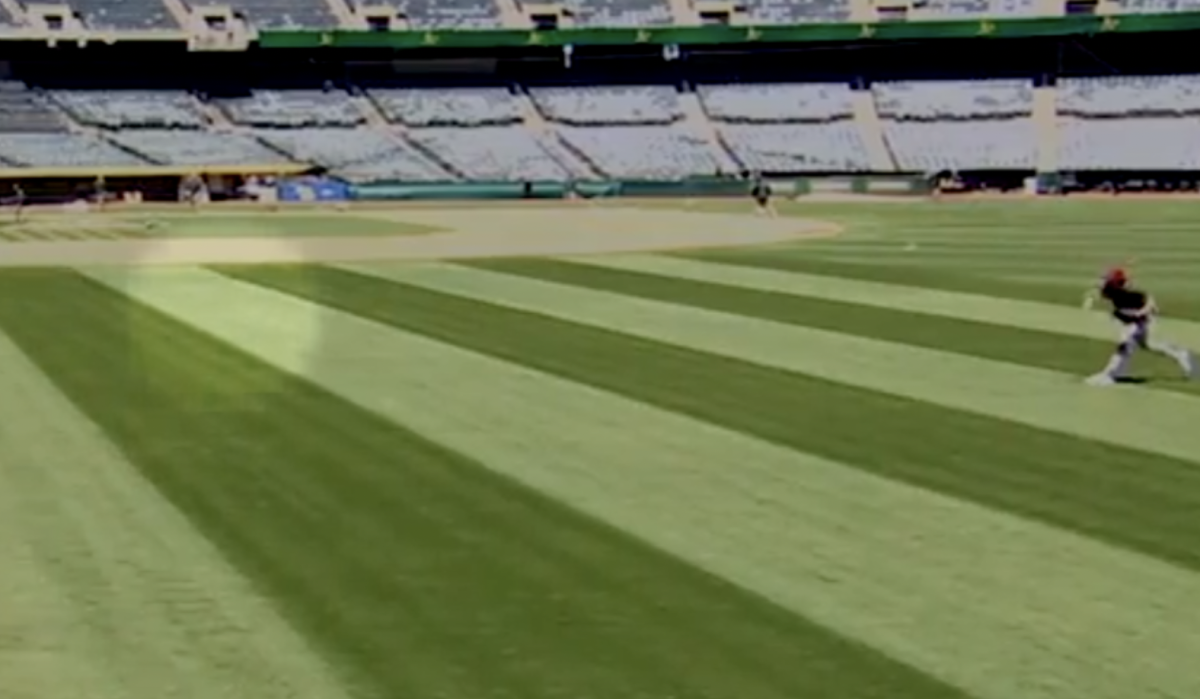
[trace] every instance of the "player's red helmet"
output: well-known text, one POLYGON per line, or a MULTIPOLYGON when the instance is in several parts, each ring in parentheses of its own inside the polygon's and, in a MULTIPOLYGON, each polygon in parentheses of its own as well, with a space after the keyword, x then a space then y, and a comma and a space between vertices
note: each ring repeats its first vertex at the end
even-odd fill
POLYGON ((1103 279, 1105 284, 1118 287, 1123 286, 1127 283, 1128 277, 1124 269, 1120 268, 1113 268, 1106 272, 1103 279))

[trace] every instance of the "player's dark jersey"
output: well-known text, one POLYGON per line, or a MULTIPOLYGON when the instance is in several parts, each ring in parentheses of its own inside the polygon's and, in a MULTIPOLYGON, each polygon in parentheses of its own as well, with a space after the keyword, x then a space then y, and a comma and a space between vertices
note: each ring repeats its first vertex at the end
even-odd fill
POLYGON ((760 203, 765 202, 769 199, 770 193, 770 188, 765 182, 757 181, 752 187, 751 191, 752 197, 760 203))
POLYGON ((1146 305, 1148 298, 1144 292, 1127 286, 1110 284, 1106 284, 1102 287, 1100 295, 1112 305, 1112 314, 1118 320, 1124 323, 1132 323, 1141 321, 1143 319, 1131 314, 1141 309, 1146 305))

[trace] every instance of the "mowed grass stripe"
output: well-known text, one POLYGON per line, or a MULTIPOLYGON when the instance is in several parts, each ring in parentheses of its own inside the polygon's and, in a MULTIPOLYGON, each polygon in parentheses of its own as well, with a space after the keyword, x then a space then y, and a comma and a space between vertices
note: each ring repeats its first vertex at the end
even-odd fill
POLYGON ((813 375, 831 381, 927 402, 1124 447, 1200 463, 1200 433, 1193 429, 1200 421, 1200 400, 1180 394, 1132 388, 1120 391, 1100 391, 1062 373, 945 352, 644 299, 636 296, 581 288, 490 271, 443 265, 379 267, 350 265, 348 269, 459 296, 587 324, 772 367, 813 375))
MULTIPOLYGON (((718 290, 735 304, 742 298, 739 289, 802 298, 804 305, 794 307, 797 312, 818 317, 860 314, 884 333, 898 331, 889 320, 898 316, 859 310, 861 306, 921 315, 905 317, 916 326, 940 336, 956 326, 969 333, 986 332, 989 324, 1039 333, 1020 337, 1044 341, 1058 341, 1063 338, 1047 338, 1041 333, 1104 341, 1106 353, 1111 351, 1116 336, 1115 325, 1106 311, 1088 313, 1058 304, 1026 301, 829 276, 749 268, 660 255, 633 255, 589 258, 560 262, 530 261, 525 273, 547 279, 568 281, 574 276, 610 283, 651 284, 661 278, 719 285, 713 292, 704 293, 699 286, 682 287, 696 292, 693 297, 706 301, 718 290), (641 274, 589 276, 593 268, 641 274), (926 317, 956 321, 952 326, 939 323, 926 317), (656 275, 651 280, 641 275, 656 275)), ((1154 328, 1175 341, 1200 348, 1200 322, 1168 318, 1159 318, 1154 328)), ((519 269, 527 261, 489 261, 478 263, 489 269, 493 262, 519 269)), ((1005 341, 1022 349, 1025 345, 1018 337, 1006 336, 1005 341)), ((1096 349, 1096 344, 1074 344, 1077 353, 1086 346, 1096 349)), ((987 346, 971 352, 986 356, 987 346)), ((780 299, 780 306, 788 306, 792 299, 780 299)), ((778 317, 785 320, 791 315, 784 313, 778 317)), ((763 298, 752 295, 743 298, 763 298)))
MULTIPOLYGON (((538 288, 533 296, 563 304, 555 317, 513 310, 503 284, 479 295, 462 293, 426 295, 425 281, 441 278, 447 286, 462 276, 459 270, 435 267, 420 273, 412 268, 378 271, 386 280, 423 278, 419 286, 405 285, 393 302, 397 316, 378 316, 407 328, 408 308, 431 304, 430 297, 479 323, 509 318, 511 339, 504 345, 468 345, 660 405, 800 449, 875 471, 880 474, 1085 531, 1198 568, 1200 559, 1191 541, 1200 525, 1178 515, 1200 505, 1200 476, 1195 463, 1109 445, 832 381, 815 369, 808 375, 734 359, 732 353, 710 354, 648 339, 658 333, 615 334, 598 325, 596 317, 623 319, 610 299, 570 293, 570 287, 538 288), (571 363, 538 354, 541 345, 524 339, 539 334, 559 336, 572 347, 609 346, 624 356, 604 362, 584 352, 571 363), (642 374, 607 373, 607 366, 630 362, 647 376, 661 376, 662 385, 644 383, 642 374), (738 406, 758 400, 772 420, 753 417, 738 406), (573 312, 566 308, 573 299, 578 304, 573 312), (679 396, 689 386, 686 400, 679 396)), ((646 326, 681 329, 689 309, 663 315, 645 314, 638 320, 646 326)), ((925 370, 904 365, 903 358, 866 359, 865 372, 925 370)), ((759 343, 800 349, 806 357, 823 350, 792 339, 767 336, 759 343)), ((715 328, 754 347, 756 325, 743 327, 715 328)), ((834 348, 830 361, 856 357, 854 349, 834 348)), ((444 336, 447 341, 472 343, 472 334, 444 336)))
MULTIPOLYGON (((136 404, 134 418, 151 423, 132 434, 107 425, 161 485, 329 653, 378 688, 373 696, 534 697, 692 696, 789 698, 808 695, 942 697, 960 696, 918 673, 799 619, 781 609, 530 491, 319 387, 323 371, 341 372, 341 366, 317 365, 311 382, 265 361, 316 357, 312 322, 323 311, 303 302, 300 314, 288 313, 287 297, 253 288, 249 300, 227 279, 202 271, 162 270, 134 278, 109 270, 90 273, 151 306, 136 305, 112 291, 56 280, 79 301, 49 318, 86 317, 70 331, 90 338, 107 370, 77 390, 76 400, 102 410, 99 398, 136 404), (267 343, 266 349, 229 334, 231 327, 267 343), (214 340, 207 332, 242 345, 258 358, 214 340), (138 393, 143 381, 161 388, 147 397, 138 393)), ((422 373, 423 393, 381 393, 380 365, 409 364, 415 358, 343 337, 372 370, 357 377, 379 400, 408 403, 414 411, 434 410, 441 381, 422 373)), ((460 430, 487 430, 459 403, 460 430)), ((525 454, 546 450, 542 443, 523 441, 516 446, 525 454)), ((47 342, 67 321, 43 321, 47 342)))
MULTIPOLYGON (((438 337, 463 337, 465 344, 571 365, 589 356, 592 370, 642 384, 656 384, 660 375, 653 353, 615 353, 591 331, 566 344, 556 322, 544 327, 512 324, 509 312, 434 294, 396 294, 368 279, 316 269, 238 269, 230 272, 328 305, 315 305, 259 287, 200 273, 169 277, 157 272, 118 282, 127 292, 331 390, 477 457, 489 466, 517 478, 795 610, 985 697, 1124 698, 1131 691, 1177 695, 1196 687, 1182 649, 1194 647, 1200 626, 1154 604, 1164 597, 1186 602, 1196 594, 1197 576, 1182 569, 1031 522, 877 477, 612 394, 455 346, 330 310, 338 306, 438 337), (1180 657, 1155 655, 1152 664, 1129 667, 1123 660, 1141 644, 1171 640, 1180 657), (305 329, 316 314, 327 341, 316 348, 305 329)), ((777 407, 746 392, 737 408, 756 420, 768 419, 777 407)), ((689 380, 670 387, 686 398, 697 399, 695 367, 684 367, 689 380)), ((856 695, 832 682, 821 696, 856 695)), ((906 683, 879 696, 907 693, 906 683)), ((848 672, 840 682, 862 683, 848 672)))
MULTIPOLYGON (((952 269, 929 266, 918 257, 919 250, 906 257, 904 253, 870 263, 851 258, 831 259, 798 251, 788 253, 757 251, 675 253, 681 257, 756 268, 848 278, 949 291, 1058 304, 1069 306, 1078 304, 1084 291, 1095 282, 1106 267, 1123 262, 1123 258, 1098 260, 1093 269, 1075 274, 1063 274, 1058 282, 1046 280, 1013 278, 1022 275, 1021 265, 1017 264, 989 273, 980 272, 964 264, 952 269)), ((1181 289, 1171 280, 1161 288, 1156 288, 1152 274, 1146 279, 1138 278, 1158 299, 1165 312, 1176 318, 1200 321, 1200 303, 1193 294, 1181 289)))
MULTIPOLYGON (((0 542, 0 695, 13 699, 77 699, 81 697, 224 697, 234 687, 243 697, 333 699, 347 696, 328 668, 204 537, 149 484, 7 336, 0 332, 0 542)), ((39 287, 29 275, 0 274, 0 322, 46 366, 68 356, 78 372, 106 372, 110 367, 89 364, 90 338, 64 330, 46 347, 25 324, 43 314, 73 310, 45 293, 28 293, 39 287)), ((137 398, 129 394, 109 408, 120 412, 119 403, 137 398)))
POLYGON ((793 373, 585 325, 607 302, 584 298, 568 322, 416 286, 349 277, 338 271, 313 270, 304 279, 265 270, 230 270, 229 274, 360 313, 367 317, 592 385, 771 441, 924 487, 1068 527, 1200 569, 1200 559, 1193 542, 1200 533, 1200 522, 1179 515, 1200 505, 1200 472, 1193 463, 1110 446, 793 373), (479 324, 503 327, 503 332, 480 334, 479 324), (338 300, 353 291, 354 302, 338 300), (372 306, 360 300, 368 296, 377 299, 372 306))
MULTIPOLYGON (((1024 317, 1039 318, 1038 311, 1047 319, 1039 324, 1048 329, 1053 327, 1052 319, 1072 313, 1066 309, 1028 302, 993 300, 986 297, 967 297, 963 304, 981 312, 974 315, 958 311, 962 317, 983 317, 1006 325, 914 312, 908 309, 928 309, 954 313, 957 297, 951 293, 902 288, 888 293, 848 292, 845 296, 861 303, 836 301, 839 280, 831 279, 830 290, 817 292, 830 298, 801 296, 772 289, 746 288, 757 279, 742 281, 735 270, 736 287, 715 281, 722 266, 667 259, 663 262, 647 257, 573 262, 544 260, 495 260, 471 262, 468 266, 551 282, 619 293, 768 320, 1070 373, 1081 377, 1100 369, 1113 351, 1114 341, 1093 340, 1045 331, 1012 327, 1024 317), (1027 313, 1009 309, 1008 304, 1029 306, 1027 313), (666 274, 680 264, 680 277, 666 274), (888 305, 900 305, 904 310, 892 310, 888 305)), ((1157 381, 1153 387, 1200 393, 1200 383, 1184 381, 1175 361, 1142 352, 1135 360, 1134 371, 1148 367, 1157 381)), ((1113 330, 1094 314, 1078 323, 1085 330, 1113 330)), ((1070 315, 1083 316, 1077 309, 1070 315)))

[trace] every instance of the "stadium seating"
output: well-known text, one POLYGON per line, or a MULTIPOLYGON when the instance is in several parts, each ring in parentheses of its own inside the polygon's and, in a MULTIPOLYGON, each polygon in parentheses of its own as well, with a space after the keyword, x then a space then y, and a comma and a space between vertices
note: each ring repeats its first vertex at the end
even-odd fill
POLYGON ((869 157, 854 122, 850 88, 843 84, 758 84, 697 86, 697 93, 707 114, 716 122, 724 143, 743 166, 757 170, 832 171, 859 171, 869 169, 869 157))
POLYGON ((324 0, 231 0, 228 5, 244 16, 256 27, 273 29, 296 28, 333 28, 338 26, 338 20, 324 0))
POLYGON ((180 27, 160 0, 70 0, 69 5, 78 12, 86 26, 93 29, 142 30, 179 30, 180 27))
POLYGON ((664 180, 678 179, 691 176, 711 176, 718 170, 719 164, 711 150, 707 140, 679 126, 613 126, 585 128, 563 127, 558 131, 566 143, 603 173, 610 176, 664 180))
POLYGON ((515 124, 521 121, 520 109, 512 94, 506 88, 449 88, 445 89, 395 89, 373 90, 368 93, 370 97, 390 121, 415 126, 474 126, 515 124))
POLYGON ((286 91, 256 91, 247 97, 216 100, 217 104, 226 112, 234 123, 249 126, 302 127, 307 126, 354 126, 365 122, 365 117, 351 100, 349 94, 341 90, 290 90, 286 91))
POLYGON ((541 112, 550 120, 570 125, 657 124, 669 124, 683 117, 676 90, 667 86, 615 86, 611 87, 555 87, 530 89, 529 94, 541 112))
POLYGON ((1121 0, 1117 3, 1123 13, 1165 13, 1187 11, 1193 12, 1200 10, 1200 4, 1194 0, 1121 0))
POLYGON ((0 83, 0 132, 57 132, 66 130, 65 121, 49 102, 40 95, 26 87, 23 83, 5 81, 0 83))
MULTIPOLYGON (((695 99, 671 86, 531 87, 527 91, 538 112, 528 116, 520 89, 503 87, 374 89, 365 93, 395 127, 370 126, 361 105, 345 90, 258 90, 246 96, 212 99, 234 126, 225 125, 217 112, 183 90, 37 90, 13 81, 0 82, 0 160, 7 166, 168 164, 173 165, 310 163, 351 179, 382 177, 414 181, 479 180, 558 180, 600 177, 667 179, 712 175, 732 165, 756 170, 803 172, 860 172, 891 160, 897 170, 922 172, 981 169, 1030 170, 1035 168, 1039 144, 1053 143, 1033 124, 1033 83, 1025 80, 881 82, 858 94, 842 83, 718 84, 696 86, 695 99), (864 111, 864 95, 872 97, 875 115, 864 111), (877 127, 884 141, 863 141, 877 127)), ((1060 80, 1057 89, 1059 165, 1065 169, 1200 169, 1200 76, 1119 76, 1060 80)))
POLYGON ((849 117, 853 113, 850 88, 841 83, 818 84, 790 84, 769 83, 761 84, 699 85, 696 91, 708 115, 714 119, 730 122, 759 122, 766 123, 805 120, 826 120, 849 117))
POLYGON ((1126 119, 1064 119, 1060 126, 1059 166, 1069 170, 1166 170, 1177 169, 1200 170, 1200 126, 1194 120, 1165 117, 1143 117, 1126 119))
POLYGON ((666 0, 574 0, 564 4, 571 9, 576 26, 611 26, 615 27, 630 26, 653 26, 668 25, 673 22, 672 12, 666 0))
POLYGON ((1033 89, 1029 80, 987 80, 983 81, 944 81, 883 83, 872 86, 878 113, 882 119, 885 140, 899 169, 906 171, 930 171, 976 169, 1027 169, 1035 167, 1037 139, 1032 119, 1033 89))
POLYGON ((986 17, 997 18, 1006 17, 1036 16, 1039 12, 1037 0, 928 0, 915 4, 915 11, 909 16, 919 19, 964 19, 986 17))
POLYGON ((1111 77, 1060 80, 1058 88, 1058 112, 1065 117, 1060 124, 1059 166, 1070 169, 1200 169, 1200 128, 1195 117, 1200 113, 1200 76, 1117 76, 1111 77))
POLYGON ((1091 117, 1119 117, 1137 114, 1178 115, 1200 113, 1200 76, 1117 76, 1107 77, 1060 80, 1058 84, 1058 113, 1065 115, 1091 117))
POLYGON ((1025 116, 1031 113, 1033 97, 1032 84, 1026 80, 985 80, 981 81, 940 81, 879 83, 872 87, 879 115, 886 118, 933 120, 944 119, 996 118, 1025 116))
POLYGON ((254 133, 259 139, 291 157, 294 161, 314 164, 328 169, 335 174, 351 179, 374 176, 424 181, 450 180, 451 176, 407 145, 397 136, 379 128, 303 128, 299 129, 260 129, 254 133))
POLYGON ((885 138, 900 170, 927 172, 954 171, 972 169, 1033 169, 1036 162, 1036 129, 1031 118, 997 120, 993 122, 963 121, 912 122, 908 121, 885 122, 885 138))
POLYGON ((411 27, 418 29, 442 28, 447 29, 471 29, 494 28, 501 26, 498 6, 492 0, 398 0, 389 4, 396 7, 408 20, 411 27))
POLYGON ((724 140, 741 163, 752 170, 775 171, 836 171, 840 172, 869 170, 869 158, 855 124, 850 119, 830 122, 797 124, 765 124, 747 125, 731 124, 720 129, 724 140))
POLYGON ((850 19, 850 0, 746 0, 744 4, 751 23, 762 24, 782 24, 820 22, 844 22, 850 19))
POLYGON ((570 173, 550 156, 529 131, 521 127, 490 127, 472 128, 423 128, 410 131, 409 138, 435 152, 471 180, 492 181, 537 181, 544 180, 561 181, 570 177, 570 173))
POLYGON ((246 134, 174 129, 141 129, 137 130, 123 130, 111 136, 114 141, 156 163, 174 165, 207 165, 268 164, 288 162, 287 158, 252 136, 246 134))
POLYGON ((0 158, 16 166, 51 167, 146 165, 145 160, 97 137, 79 134, 59 133, 0 133, 0 158))
POLYGON ((107 128, 204 128, 205 119, 197 110, 190 95, 182 91, 125 90, 119 91, 97 91, 57 91, 50 93, 51 100, 59 105, 78 122, 86 125, 107 128))

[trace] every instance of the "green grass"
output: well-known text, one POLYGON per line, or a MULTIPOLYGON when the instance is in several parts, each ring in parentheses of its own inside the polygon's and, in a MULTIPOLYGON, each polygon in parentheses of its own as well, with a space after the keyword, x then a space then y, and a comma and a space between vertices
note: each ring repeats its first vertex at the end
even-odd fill
MULTIPOLYGON (((22 699, 239 695, 322 698, 755 698, 1192 699, 1200 694, 1200 516, 1200 385, 1179 381, 1174 364, 1157 357, 1137 358, 1145 384, 1093 390, 1079 380, 1102 365, 1114 343, 1105 317, 1077 309, 1083 290, 1110 264, 1124 263, 1164 306, 1163 337, 1200 348, 1200 239, 1192 230, 1200 204, 1065 200, 1027 203, 782 204, 784 214, 841 223, 841 237, 762 248, 562 260, 502 260, 439 264, 0 271, 0 687, 22 699)), ((170 215, 157 235, 367 235, 384 221, 350 229, 346 217, 170 215)), ((744 211, 744 203, 702 202, 693 209, 744 211)))
POLYGON ((156 313, 69 273, 6 273, 0 283, 0 325, 153 483, 319 646, 352 678, 365 678, 365 696, 452 695, 507 697, 709 696, 789 697, 819 691, 836 681, 848 697, 957 696, 953 691, 631 540, 493 475, 468 460, 156 313), (846 687, 838 677, 849 670, 856 678, 846 687), (84 352, 95 364, 77 362, 84 352))

